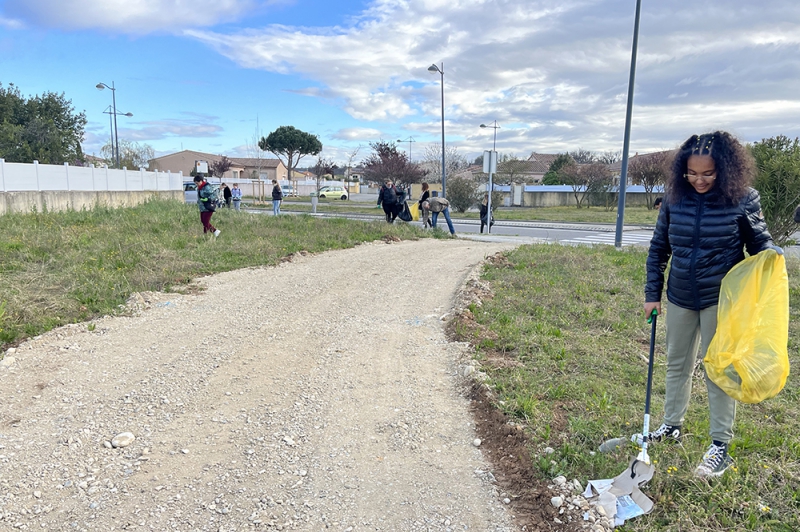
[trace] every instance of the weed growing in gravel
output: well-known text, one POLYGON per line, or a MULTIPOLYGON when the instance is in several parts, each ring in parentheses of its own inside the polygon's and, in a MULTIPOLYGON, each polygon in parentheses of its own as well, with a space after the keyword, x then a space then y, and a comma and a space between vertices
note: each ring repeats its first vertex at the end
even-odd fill
POLYGON ((173 290, 197 277, 244 267, 274 265, 284 258, 299 251, 314 252, 351 247, 363 242, 385 238, 412 239, 424 236, 445 237, 443 232, 423 233, 420 229, 406 224, 367 223, 339 218, 322 218, 290 215, 275 217, 221 209, 214 215, 213 222, 223 233, 217 238, 203 234, 196 206, 173 201, 154 200, 136 207, 120 209, 96 208, 92 210, 0 215, 0 308, 5 307, 5 314, 0 313, 0 345, 15 342, 58 326, 116 312, 133 292, 173 290))
MULTIPOLYGON (((632 443, 609 454, 593 453, 604 440, 641 431, 646 381, 649 329, 642 312, 645 252, 629 249, 621 252, 609 247, 561 247, 553 244, 521 247, 486 267, 483 278, 491 283, 495 296, 469 308, 472 315, 462 319, 452 329, 460 339, 471 341, 498 401, 498 406, 526 424, 537 449, 530 449, 543 480, 562 474, 582 481, 617 476, 637 452, 632 443), (556 450, 552 455, 541 454, 541 449, 548 445, 556 450)), ((651 531, 710 530, 790 531, 800 529, 800 423, 798 413, 800 379, 793 372, 784 390, 775 398, 758 405, 739 405, 732 449, 735 466, 721 478, 709 483, 694 478, 693 471, 709 443, 706 386, 699 371, 695 376, 684 445, 655 445, 651 452, 658 471, 646 490, 657 502, 653 514, 630 521, 623 530, 651 531)), ((791 315, 789 351, 792 364, 798 363, 797 349, 800 338, 800 289, 798 260, 789 260, 791 315)), ((651 423, 659 423, 663 409, 665 366, 663 322, 658 329, 651 423)))

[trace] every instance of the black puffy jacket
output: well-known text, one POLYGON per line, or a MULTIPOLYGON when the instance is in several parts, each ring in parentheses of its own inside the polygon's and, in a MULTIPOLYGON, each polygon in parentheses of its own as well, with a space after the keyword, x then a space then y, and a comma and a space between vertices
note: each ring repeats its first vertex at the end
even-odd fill
POLYGON ((668 260, 672 256, 667 289, 667 298, 669 302, 686 309, 701 310, 718 304, 721 280, 731 268, 744 259, 744 247, 751 256, 773 245, 761 211, 759 193, 752 188, 738 204, 731 205, 723 203, 717 190, 712 189, 705 194, 691 193, 677 203, 663 202, 650 246, 647 262, 647 280, 645 290, 645 302, 661 301, 664 279, 664 273, 668 260))

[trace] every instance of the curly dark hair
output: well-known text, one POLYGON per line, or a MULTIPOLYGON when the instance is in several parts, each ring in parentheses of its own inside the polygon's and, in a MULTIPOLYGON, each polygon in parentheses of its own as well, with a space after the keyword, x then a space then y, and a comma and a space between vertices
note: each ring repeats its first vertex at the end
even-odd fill
POLYGON ((731 134, 721 131, 715 132, 692 136, 680 146, 673 162, 671 174, 668 178, 666 185, 667 196, 670 203, 678 202, 694 190, 692 186, 684 177, 687 171, 687 161, 693 155, 710 155, 714 161, 716 169, 715 187, 724 202, 731 204, 738 202, 744 197, 755 178, 755 166, 753 158, 745 147, 731 134))

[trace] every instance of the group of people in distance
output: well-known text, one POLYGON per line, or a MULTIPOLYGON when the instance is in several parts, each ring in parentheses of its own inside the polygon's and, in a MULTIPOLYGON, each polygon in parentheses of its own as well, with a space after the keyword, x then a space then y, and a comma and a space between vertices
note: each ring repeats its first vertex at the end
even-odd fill
MULTIPOLYGON (((451 234, 456 234, 449 212, 449 201, 445 198, 431 195, 430 186, 425 181, 421 185, 422 191, 418 204, 421 220, 425 229, 436 228, 439 214, 444 216, 451 234)), ((407 189, 398 189, 391 179, 386 179, 379 192, 377 205, 382 206, 385 214, 387 223, 393 223, 404 207, 410 193, 407 189)))

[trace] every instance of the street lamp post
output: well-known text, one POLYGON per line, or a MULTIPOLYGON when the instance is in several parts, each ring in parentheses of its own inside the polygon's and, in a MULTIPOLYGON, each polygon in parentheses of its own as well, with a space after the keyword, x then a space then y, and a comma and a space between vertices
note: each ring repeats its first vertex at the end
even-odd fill
POLYGON ((442 196, 446 198, 446 179, 445 156, 445 117, 444 113, 445 109, 444 90, 444 82, 443 61, 440 67, 434 64, 428 67, 428 71, 441 73, 441 110, 442 142, 442 196))
POLYGON ((622 238, 624 227, 624 219, 626 187, 629 154, 630 138, 636 64, 638 45, 639 27, 641 7, 641 0, 637 0, 636 4, 631 59, 627 100, 626 115, 623 144, 622 162, 618 192, 618 206, 615 236, 615 246, 618 250, 622 248, 622 238))
POLYGON ((487 234, 491 234, 492 206, 493 182, 493 174, 496 169, 496 135, 497 129, 501 126, 498 126, 496 120, 494 120, 492 125, 481 124, 480 128, 490 128, 494 129, 493 149, 490 155, 488 166, 489 172, 489 186, 487 206, 487 234))
MULTIPOLYGON (((110 89, 112 92, 112 112, 114 120, 114 134, 116 141, 116 165, 118 169, 120 166, 120 162, 119 143, 117 125, 116 115, 118 114, 117 112, 115 100, 115 90, 114 83, 112 80, 112 85, 110 86, 102 82, 98 83, 95 87, 99 90, 102 90, 106 88, 110 89)), ((126 114, 126 116, 133 116, 130 114, 126 114)), ((112 151, 114 148, 112 145, 112 151)))
MULTIPOLYGON (((115 122, 116 120, 116 116, 119 115, 130 117, 134 116, 131 112, 125 113, 116 112, 111 105, 103 111, 104 114, 109 114, 111 137, 112 160, 116 159, 114 155, 115 147, 115 128, 112 127, 112 117, 115 122)), ((116 140, 116 155, 117 167, 119 168, 120 164, 119 149, 118 137, 116 140)))
POLYGON ((416 141, 411 136, 407 139, 399 139, 396 141, 400 143, 404 142, 408 142, 409 143, 408 152, 408 158, 410 163, 411 161, 411 143, 416 141))

